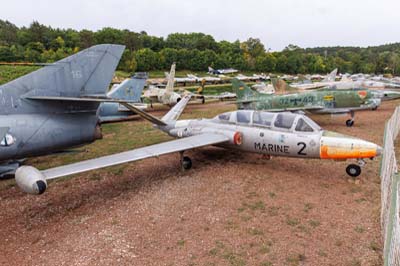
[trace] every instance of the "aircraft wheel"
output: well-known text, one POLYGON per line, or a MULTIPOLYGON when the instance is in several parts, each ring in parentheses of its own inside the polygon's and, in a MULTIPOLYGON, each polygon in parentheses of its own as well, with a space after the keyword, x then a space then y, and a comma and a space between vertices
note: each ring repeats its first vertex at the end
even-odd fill
POLYGON ((346 167, 346 173, 352 177, 358 177, 361 173, 361 167, 355 164, 351 164, 346 167))
POLYGON ((192 165, 192 162, 190 158, 186 156, 184 156, 182 160, 182 168, 186 170, 187 170, 191 169, 192 165))
POLYGON ((0 174, 0 181, 3 180, 7 180, 15 178, 15 177, 14 173, 3 173, 5 174, 0 174))
POLYGON ((378 108, 378 106, 376 106, 371 109, 374 111, 376 111, 378 108))
POLYGON ((354 121, 350 119, 349 118, 346 122, 346 126, 348 127, 352 127, 354 125, 354 121))
POLYGON ((205 104, 205 98, 202 98, 202 104, 205 104))

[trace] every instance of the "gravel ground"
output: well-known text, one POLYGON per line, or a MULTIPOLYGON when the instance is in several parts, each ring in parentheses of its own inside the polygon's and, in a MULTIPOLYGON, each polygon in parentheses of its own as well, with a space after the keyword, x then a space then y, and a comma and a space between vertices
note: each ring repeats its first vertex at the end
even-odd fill
MULTIPOLYGON (((10 180, 0 186, 0 265, 238 265, 382 265, 382 244, 380 230, 380 180, 378 176, 379 160, 368 162, 360 179, 355 181, 348 178, 345 172, 346 162, 293 159, 278 157, 267 160, 256 154, 244 154, 212 147, 187 152, 194 164, 191 171, 181 172, 177 153, 129 164, 118 171, 96 174, 85 174, 52 182, 47 192, 39 197, 23 194, 10 180)), ((381 144, 384 125, 398 102, 386 103, 377 111, 356 113, 356 127, 348 129, 343 125, 347 117, 312 116, 323 128, 361 137, 381 144)))

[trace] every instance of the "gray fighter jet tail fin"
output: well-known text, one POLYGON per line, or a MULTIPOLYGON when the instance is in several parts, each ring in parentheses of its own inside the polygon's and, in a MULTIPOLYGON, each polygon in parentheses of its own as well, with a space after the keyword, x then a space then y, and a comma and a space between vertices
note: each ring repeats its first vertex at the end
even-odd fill
POLYGON ((115 86, 107 93, 107 97, 114 99, 134 101, 135 102, 140 102, 141 98, 141 95, 145 85, 148 76, 147 73, 136 73, 132 78, 124 80, 121 84, 117 85, 113 85, 115 86))
POLYGON ((27 98, 32 97, 40 98, 41 97, 73 97, 77 98, 94 95, 105 95, 121 56, 125 47, 121 45, 103 44, 91 47, 40 69, 3 85, 2 91, 11 95, 19 96, 27 98))

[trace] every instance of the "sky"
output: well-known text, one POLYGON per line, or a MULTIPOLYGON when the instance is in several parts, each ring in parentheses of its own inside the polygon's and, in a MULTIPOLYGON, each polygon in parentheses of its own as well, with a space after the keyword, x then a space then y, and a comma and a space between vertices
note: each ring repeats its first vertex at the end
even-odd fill
POLYGON ((259 38, 264 44, 266 48, 275 51, 283 50, 288 44, 294 44, 303 48, 327 46, 360 46, 364 47, 396 42, 400 42, 400 0, 394 0, 258 0, 233 0, 229 1, 215 0, 171 0, 167 1, 159 0, 49 0, 2 0, 0 4, 0 19, 7 20, 19 26, 28 26, 34 20, 46 25, 56 28, 65 28, 98 30, 104 27, 112 27, 122 29, 127 29, 138 32, 145 31, 150 35, 166 37, 169 33, 182 32, 180 33, 201 32, 212 35, 217 41, 223 40, 234 41, 238 39, 243 42, 250 37, 259 38))

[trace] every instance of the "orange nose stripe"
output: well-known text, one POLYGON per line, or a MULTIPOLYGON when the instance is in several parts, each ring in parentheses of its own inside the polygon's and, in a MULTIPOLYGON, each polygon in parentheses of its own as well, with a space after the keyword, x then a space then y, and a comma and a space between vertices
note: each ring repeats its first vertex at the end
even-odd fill
POLYGON ((376 156, 376 149, 350 149, 334 147, 325 146, 321 146, 320 153, 320 158, 323 159, 343 159, 364 158, 371 158, 376 156))

